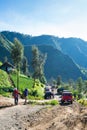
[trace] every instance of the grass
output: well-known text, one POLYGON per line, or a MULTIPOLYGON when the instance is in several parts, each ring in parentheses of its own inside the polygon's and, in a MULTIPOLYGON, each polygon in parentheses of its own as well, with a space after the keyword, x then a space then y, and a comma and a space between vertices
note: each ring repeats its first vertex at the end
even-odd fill
MULTIPOLYGON (((22 95, 25 88, 28 88, 29 92, 29 97, 28 95, 29 99, 33 99, 31 98, 35 99, 40 100, 38 99, 43 99, 44 95, 44 86, 39 80, 35 80, 35 84, 34 81, 34 79, 26 76, 22 74, 22 76, 20 73, 19 82, 19 91, 22 95), (34 84, 34 88, 33 86, 34 84)), ((9 79, 9 77, 7 73, 5 71, 1 70, 0 71, 0 94, 4 96, 8 96, 7 97, 11 94, 8 92, 12 92, 14 88, 11 83, 9 79)), ((11 73, 10 76, 12 79, 15 85, 16 87, 17 85, 17 77, 16 73, 11 73)))
MULTIPOLYGON (((19 83, 19 90, 22 91, 26 88, 31 89, 33 85, 33 81, 34 82, 32 78, 28 78, 27 76, 21 75, 20 74, 19 83)), ((12 79, 14 82, 15 86, 17 86, 17 78, 16 74, 12 74, 10 75, 12 79)))
POLYGON ((81 99, 77 101, 84 106, 87 106, 87 100, 85 99, 81 99))
POLYGON ((31 99, 28 103, 30 104, 39 105, 50 105, 54 106, 55 105, 59 105, 59 102, 57 100, 53 99, 54 100, 40 102, 39 100, 39 102, 34 100, 31 101, 31 99))
MULTIPOLYGON (((28 77, 24 75, 20 75, 19 82, 19 90, 22 94, 25 88, 28 88, 29 92, 29 94, 28 98, 31 99, 43 99, 44 95, 44 86, 39 80, 35 80, 35 85, 34 85, 34 81, 33 78, 28 77), (33 88, 33 84, 34 86, 33 88)), ((15 73, 10 75, 12 79, 14 82, 14 83, 16 87, 17 81, 17 77, 15 73)))
POLYGON ((52 106, 57 105, 60 103, 56 100, 54 99, 52 100, 44 103, 47 105, 54 105, 52 106))
POLYGON ((2 91, 1 93, 0 91, 0 95, 4 96, 5 97, 10 97, 8 98, 12 97, 12 94, 10 92, 6 92, 2 91))
POLYGON ((0 70, 0 88, 7 87, 11 87, 12 86, 9 80, 8 74, 4 71, 2 70, 0 70))

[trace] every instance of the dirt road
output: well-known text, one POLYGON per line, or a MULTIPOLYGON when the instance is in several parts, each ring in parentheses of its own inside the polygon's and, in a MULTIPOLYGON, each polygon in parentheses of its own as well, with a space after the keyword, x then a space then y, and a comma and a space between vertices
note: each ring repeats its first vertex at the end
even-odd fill
POLYGON ((75 102, 71 105, 61 106, 59 105, 52 107, 37 105, 22 105, 22 104, 17 106, 13 106, 8 108, 0 109, 0 130, 73 130, 87 130, 87 108, 81 106, 75 102))

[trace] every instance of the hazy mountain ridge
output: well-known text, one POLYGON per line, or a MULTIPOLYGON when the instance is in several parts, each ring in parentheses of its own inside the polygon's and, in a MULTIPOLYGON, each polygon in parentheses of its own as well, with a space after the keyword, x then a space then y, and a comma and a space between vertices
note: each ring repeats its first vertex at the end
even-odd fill
MULTIPOLYGON (((70 57, 73 51, 73 50, 74 47, 72 45, 70 50, 70 42, 66 42, 64 44, 64 38, 59 38, 54 36, 48 35, 35 36, 33 37, 29 35, 26 35, 14 32, 5 31, 0 33, 3 34, 9 41, 13 42, 13 39, 16 37, 21 41, 24 46, 25 50, 25 55, 27 58, 29 62, 30 65, 31 61, 31 56, 32 58, 31 50, 31 46, 33 45, 37 45, 39 48, 41 52, 46 53, 47 53, 47 60, 45 66, 45 74, 47 79, 53 78, 57 78, 58 75, 62 75, 61 76, 64 81, 66 81, 72 78, 72 79, 76 80, 77 78, 81 76, 83 78, 85 78, 85 76, 81 73, 79 69, 76 65, 72 60, 73 58, 71 59, 70 57), (68 55, 68 53, 71 53, 71 54, 69 54, 69 57, 68 55), (69 44, 69 46, 68 47, 67 43, 69 44)), ((81 51, 80 47, 78 46, 78 47, 74 49, 81 51)), ((1 61, 1 56, 0 59, 1 61)))
POLYGON ((5 36, 0 33, 0 60, 3 61, 4 61, 4 59, 7 55, 9 60, 10 58, 11 60, 10 53, 12 43, 9 41, 8 40, 5 36))
MULTIPOLYGON (((76 78, 80 76, 84 78, 85 78, 85 76, 81 74, 80 70, 78 68, 70 58, 66 55, 65 55, 58 50, 52 47, 53 46, 48 46, 42 45, 37 47, 39 48, 39 50, 43 53, 47 53, 47 58, 44 71, 45 73, 46 78, 48 79, 53 78, 57 78, 58 75, 62 75, 61 76, 64 81, 66 81, 71 78, 75 80, 78 79, 76 78)), ((25 55, 28 59, 28 62, 31 63, 31 46, 27 47, 26 45, 25 48, 26 52, 25 50, 25 55)))
POLYGON ((58 42, 62 44, 60 44, 61 51, 65 54, 69 55, 77 64, 83 67, 87 68, 87 42, 81 39, 77 38, 60 38, 58 42))

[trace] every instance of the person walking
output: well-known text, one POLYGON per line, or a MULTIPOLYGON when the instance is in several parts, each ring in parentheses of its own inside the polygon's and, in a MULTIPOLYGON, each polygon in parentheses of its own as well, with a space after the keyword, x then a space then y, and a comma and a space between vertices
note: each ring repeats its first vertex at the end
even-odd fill
POLYGON ((14 102, 15 105, 18 105, 18 97, 20 93, 19 92, 17 89, 18 88, 14 88, 13 92, 14 102))
POLYGON ((27 103, 27 99, 28 95, 28 90, 29 89, 25 88, 24 93, 24 100, 25 98, 24 105, 28 104, 27 103))

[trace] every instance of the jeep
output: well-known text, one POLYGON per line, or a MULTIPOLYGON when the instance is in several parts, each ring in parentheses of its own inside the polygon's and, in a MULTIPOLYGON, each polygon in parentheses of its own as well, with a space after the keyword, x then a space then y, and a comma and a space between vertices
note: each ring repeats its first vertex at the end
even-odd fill
POLYGON ((61 101, 62 105, 64 103, 71 103, 72 105, 73 101, 73 98, 72 93, 67 91, 68 92, 63 92, 61 97, 61 101))

